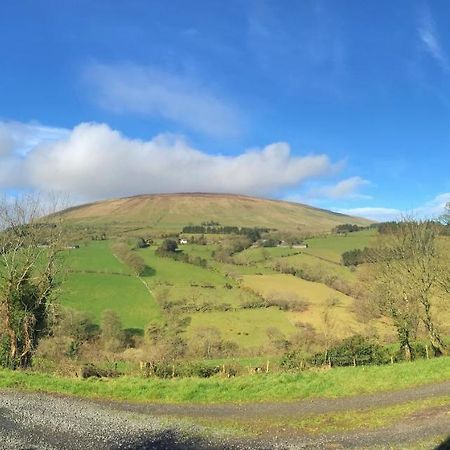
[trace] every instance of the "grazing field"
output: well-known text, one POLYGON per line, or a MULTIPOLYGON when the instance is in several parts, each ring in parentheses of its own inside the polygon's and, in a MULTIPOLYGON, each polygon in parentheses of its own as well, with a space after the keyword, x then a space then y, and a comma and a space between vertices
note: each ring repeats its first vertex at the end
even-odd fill
POLYGON ((298 249, 286 247, 258 247, 256 248, 249 248, 237 254, 233 259, 238 264, 252 264, 266 261, 274 258, 297 254, 301 251, 298 249))
POLYGON ((234 280, 218 271, 175 260, 169 257, 160 257, 155 254, 156 247, 139 250, 139 253, 151 269, 151 275, 143 277, 146 281, 154 293, 162 300, 180 301, 187 303, 202 304, 206 302, 210 302, 216 304, 228 303, 234 306, 240 305, 245 299, 250 297, 250 295, 241 291, 234 280))
POLYGON ((103 274, 88 274, 73 273, 68 276, 61 303, 65 306, 88 312, 98 324, 103 311, 108 309, 117 312, 125 328, 143 328, 152 320, 157 320, 161 318, 160 310, 154 299, 145 286, 137 277, 103 274))
POLYGON ((336 277, 339 279, 352 283, 356 280, 356 271, 342 265, 336 262, 326 260, 302 251, 303 252, 280 258, 269 259, 264 266, 276 269, 277 266, 282 266, 293 267, 297 269, 303 269, 309 271, 317 277, 326 278, 336 277))
POLYGON ((363 249, 376 239, 377 231, 374 229, 360 231, 346 234, 347 235, 330 235, 323 237, 312 238, 307 240, 309 247, 303 251, 305 253, 331 261, 331 262, 340 263, 342 253, 354 249, 363 249))
POLYGON ((86 244, 82 244, 79 248, 67 250, 66 261, 68 271, 82 271, 80 272, 92 271, 104 273, 113 273, 131 274, 130 269, 117 259, 112 252, 111 247, 111 242, 106 240, 102 241, 91 241, 86 244))
POLYGON ((142 328, 152 320, 159 320, 161 316, 160 308, 151 294, 142 281, 131 273, 130 269, 114 256, 111 249, 111 241, 95 241, 76 249, 69 250, 66 260, 68 267, 68 271, 60 300, 62 305, 89 313, 98 324, 103 311, 109 309, 115 311, 120 317, 125 328, 142 328))
POLYGON ((286 337, 291 335, 297 330, 286 313, 274 308, 268 308, 266 309, 251 309, 235 311, 223 312, 195 313, 191 315, 192 321, 187 333, 189 337, 194 336, 197 329, 207 327, 216 327, 221 333, 223 338, 230 341, 235 342, 242 348, 254 347, 262 345, 267 345, 269 341, 267 330, 274 327, 281 331, 286 337))
POLYGON ((276 274, 272 275, 253 276, 249 275, 243 276, 243 284, 260 293, 265 296, 268 296, 281 293, 294 295, 307 302, 308 306, 307 310, 303 312, 286 312, 284 313, 292 323, 298 322, 311 324, 318 332, 325 330, 336 337, 343 338, 362 331, 364 325, 357 321, 356 317, 352 311, 354 299, 333 289, 321 283, 310 282, 291 275, 276 274), (325 312, 329 311, 328 319, 325 319, 325 312))
POLYGON ((212 256, 219 244, 198 245, 190 244, 179 246, 183 253, 206 260, 206 268, 155 254, 157 245, 136 250, 148 267, 141 279, 132 274, 131 270, 112 253, 112 241, 93 241, 67 252, 68 271, 66 284, 61 300, 63 305, 89 312, 98 323, 105 308, 116 311, 127 328, 144 328, 150 321, 163 319, 162 305, 166 302, 174 302, 179 305, 191 305, 184 313, 192 319, 186 333, 187 338, 194 336, 197 329, 207 326, 217 328, 223 339, 237 343, 241 349, 268 345, 268 329, 275 328, 288 338, 296 332, 296 323, 310 324, 319 334, 326 330, 337 338, 341 338, 364 331, 368 326, 358 321, 354 311, 354 299, 320 282, 313 282, 289 275, 279 274, 279 264, 310 270, 320 277, 335 277, 351 285, 355 280, 355 273, 340 264, 340 252, 355 246, 364 247, 374 236, 372 231, 364 231, 345 236, 329 236, 310 240, 308 249, 298 249, 281 247, 269 248, 249 248, 233 256, 234 263, 224 263, 214 260, 212 256), (258 295, 269 296, 275 294, 295 296, 309 305, 304 312, 282 311, 276 308, 242 309, 244 304, 258 299, 258 295))

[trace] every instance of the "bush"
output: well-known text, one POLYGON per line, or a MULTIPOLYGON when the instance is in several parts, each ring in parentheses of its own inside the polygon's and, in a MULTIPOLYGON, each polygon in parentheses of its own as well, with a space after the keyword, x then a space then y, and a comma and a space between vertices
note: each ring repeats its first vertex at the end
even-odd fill
POLYGON ((342 253, 341 257, 343 265, 348 266, 355 266, 366 263, 366 262, 370 262, 371 256, 374 253, 367 247, 363 249, 356 249, 352 250, 342 253))
POLYGON ((141 276, 146 271, 147 267, 144 260, 141 256, 134 252, 123 242, 118 242, 113 245, 113 251, 117 257, 130 267, 137 276, 141 276))
POLYGON ((316 354, 311 361, 313 365, 322 365, 330 361, 332 365, 339 366, 364 365, 369 365, 386 364, 390 360, 386 349, 382 346, 360 335, 356 335, 346 339, 339 344, 329 349, 328 352, 316 354))
POLYGON ((306 368, 307 364, 308 356, 304 352, 296 350, 297 351, 292 351, 285 353, 282 357, 280 361, 280 367, 284 370, 302 370, 306 368))
POLYGON ((165 239, 161 244, 155 252, 159 255, 164 255, 176 252, 178 248, 178 244, 176 240, 170 239, 165 239))
POLYGON ((1 335, 0 338, 0 366, 5 368, 10 367, 10 360, 9 356, 10 350, 10 345, 8 337, 5 335, 1 335))

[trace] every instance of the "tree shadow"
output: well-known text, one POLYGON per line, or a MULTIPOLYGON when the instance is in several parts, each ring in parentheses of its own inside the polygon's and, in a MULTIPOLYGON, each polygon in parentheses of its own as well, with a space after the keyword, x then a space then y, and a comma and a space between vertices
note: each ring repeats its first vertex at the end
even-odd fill
MULTIPOLYGON (((186 435, 173 430, 165 430, 154 434, 140 437, 131 442, 127 443, 126 448, 132 450, 207 450, 234 450, 246 448, 256 449, 260 447, 252 445, 249 447, 243 446, 242 442, 238 443, 224 442, 213 443, 210 439, 186 435)), ((113 447, 113 450, 118 450, 124 447, 123 446, 113 447)))
POLYGON ((450 436, 449 436, 440 444, 436 447, 435 448, 434 450, 450 450, 450 436))
POLYGON ((145 268, 141 274, 141 276, 148 277, 152 277, 156 275, 156 270, 151 267, 147 266, 145 266, 145 268))
POLYGON ((143 337, 144 335, 144 330, 140 328, 127 328, 123 330, 127 338, 138 337, 143 337))

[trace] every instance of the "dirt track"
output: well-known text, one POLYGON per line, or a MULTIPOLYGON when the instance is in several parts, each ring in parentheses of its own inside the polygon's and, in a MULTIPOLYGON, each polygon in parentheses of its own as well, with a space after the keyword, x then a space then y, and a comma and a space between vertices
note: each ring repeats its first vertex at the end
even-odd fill
MULTIPOLYGON (((5 450, 20 449, 62 450, 67 449, 153 449, 157 450, 168 449, 287 449, 392 448, 407 449, 426 439, 428 443, 418 448, 433 448, 430 438, 443 439, 450 434, 450 406, 430 408, 383 429, 319 435, 268 434, 254 439, 238 438, 218 432, 205 434, 205 430, 177 418, 181 416, 189 418, 190 423, 199 417, 215 419, 293 417, 355 409, 387 406, 405 402, 441 396, 450 395, 450 382, 438 384, 384 394, 329 400, 302 401, 289 403, 274 403, 239 405, 140 405, 123 403, 90 401, 66 397, 9 391, 0 392, 0 448, 5 450)), ((442 448, 450 449, 450 445, 442 448)))

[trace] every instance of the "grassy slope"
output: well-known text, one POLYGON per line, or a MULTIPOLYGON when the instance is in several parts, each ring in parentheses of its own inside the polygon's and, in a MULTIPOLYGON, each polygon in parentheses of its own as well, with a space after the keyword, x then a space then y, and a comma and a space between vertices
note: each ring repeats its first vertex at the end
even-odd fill
MULTIPOLYGON (((374 237, 372 232, 359 232, 344 236, 329 236, 310 240, 310 247, 305 250, 282 248, 252 248, 240 253, 234 258, 244 265, 219 264, 210 258, 216 245, 186 245, 181 247, 187 253, 207 259, 209 268, 204 268, 167 258, 157 257, 154 247, 138 250, 152 270, 145 279, 153 294, 164 300, 178 301, 200 305, 207 303, 218 304, 227 303, 238 309, 242 303, 255 297, 252 293, 240 288, 240 284, 226 273, 242 278, 242 285, 251 287, 255 291, 266 295, 274 292, 293 293, 311 303, 308 311, 302 313, 284 312, 275 309, 196 313, 189 313, 192 319, 187 334, 193 336, 197 328, 207 325, 217 327, 225 339, 236 341, 242 348, 267 344, 267 328, 276 327, 287 336, 295 332, 295 322, 308 322, 321 332, 324 327, 323 315, 328 299, 334 297, 340 299, 340 305, 333 307, 331 325, 333 334, 337 337, 344 337, 363 330, 364 325, 358 322, 352 311, 353 299, 320 283, 315 283, 275 272, 273 268, 277 260, 297 266, 309 266, 328 274, 333 274, 349 282, 354 282, 355 275, 350 270, 331 260, 338 260, 341 251, 359 246, 365 246, 374 237), (315 253, 326 255, 327 260, 320 259, 315 253)), ((141 281, 131 275, 130 270, 114 257, 108 241, 95 241, 86 246, 70 251, 68 260, 70 267, 76 273, 69 273, 62 299, 63 304, 92 313, 98 322, 103 309, 113 309, 121 315, 125 327, 142 328, 150 321, 161 318, 160 307, 141 281)))
POLYGON ((359 248, 361 249, 369 245, 374 240, 377 233, 376 230, 365 230, 357 232, 351 233, 345 235, 331 235, 323 237, 314 238, 307 240, 309 247, 303 251, 308 254, 326 259, 333 262, 340 263, 341 261, 341 256, 343 252, 359 248))
POLYGON ((160 309, 140 280, 135 277, 128 277, 115 275, 97 274, 80 274, 76 273, 69 276, 61 302, 66 306, 88 312, 92 315, 96 322, 99 322, 103 311, 109 309, 115 311, 120 317, 125 328, 143 328, 152 320, 158 320, 161 316, 160 309))
POLYGON ((222 194, 174 194, 170 195, 144 195, 135 197, 105 201, 69 209, 64 213, 66 218, 75 222, 86 222, 96 224, 114 223, 130 226, 144 226, 160 230, 179 230, 187 224, 211 220, 217 221, 224 225, 252 226, 275 228, 279 229, 325 231, 343 223, 351 223, 367 225, 369 221, 298 204, 243 196, 222 194))
POLYGON ((287 314, 274 308, 267 309, 251 309, 235 311, 223 312, 196 313, 191 315, 192 321, 188 331, 188 336, 194 335, 196 328, 203 327, 217 327, 221 332, 223 338, 237 343, 242 347, 249 347, 262 345, 268 343, 267 329, 271 327, 276 327, 286 335, 291 335, 296 331, 295 327, 289 319, 287 314))
POLYGON ((76 270, 84 271, 88 270, 101 271, 107 273, 111 273, 113 272, 127 274, 132 274, 128 267, 121 263, 113 254, 111 250, 111 242, 107 241, 92 241, 87 245, 83 245, 76 249, 69 250, 68 253, 67 263, 69 270, 76 270))
POLYGON ((238 305, 242 302, 243 294, 237 287, 235 282, 219 272, 175 260, 169 257, 158 257, 155 253, 155 247, 145 249, 138 251, 152 270, 153 274, 145 279, 155 294, 164 294, 167 300, 177 301, 182 300, 187 303, 192 303, 201 304, 205 302, 220 303, 229 303, 232 305, 238 305), (226 289, 225 284, 235 285, 233 289, 226 289), (205 287, 209 285, 213 288, 205 287))
POLYGON ((111 251, 110 242, 106 241, 91 242, 88 246, 83 246, 78 249, 71 250, 67 259, 69 270, 60 301, 64 305, 83 311, 89 312, 98 323, 105 308, 116 311, 119 315, 125 328, 142 328, 152 320, 158 320, 161 316, 159 307, 143 283, 136 277, 130 274, 130 270, 123 264, 115 258, 111 251))
POLYGON ((243 284, 265 295, 269 295, 272 293, 289 293, 297 295, 300 299, 305 299, 309 304, 308 310, 304 312, 295 312, 285 313, 291 322, 301 322, 310 323, 318 332, 323 331, 325 325, 323 320, 324 312, 327 307, 327 301, 332 298, 340 300, 336 306, 331 307, 331 322, 328 326, 328 332, 336 336, 343 337, 357 333, 362 330, 362 324, 357 321, 354 315, 351 311, 353 303, 353 299, 321 283, 309 282, 291 275, 275 274, 276 275, 248 276, 243 276, 243 284))
POLYGON ((259 247, 255 248, 251 247, 234 256, 234 261, 238 264, 251 264, 265 261, 269 259, 280 257, 284 257, 288 255, 298 254, 300 249, 277 247, 263 248, 259 247))
POLYGON ((10 388, 28 390, 76 395, 94 398, 103 398, 141 402, 195 402, 199 403, 232 402, 284 401, 312 398, 332 398, 393 390, 450 379, 450 361, 449 357, 383 366, 379 366, 338 368, 323 372, 310 371, 297 374, 272 374, 231 378, 216 378, 204 379, 192 378, 163 380, 126 377, 115 379, 93 379, 85 380, 64 378, 28 372, 0 370, 0 389, 10 388))
POLYGON ((266 266, 270 267, 274 267, 276 263, 280 262, 288 266, 296 268, 311 268, 315 274, 320 274, 324 276, 335 276, 343 281, 354 282, 356 278, 356 272, 352 271, 348 268, 340 264, 319 258, 308 253, 302 252, 302 253, 281 258, 275 258, 267 261, 266 266))

